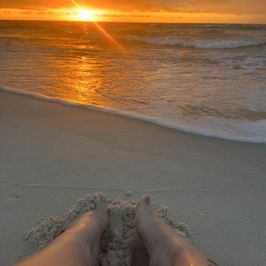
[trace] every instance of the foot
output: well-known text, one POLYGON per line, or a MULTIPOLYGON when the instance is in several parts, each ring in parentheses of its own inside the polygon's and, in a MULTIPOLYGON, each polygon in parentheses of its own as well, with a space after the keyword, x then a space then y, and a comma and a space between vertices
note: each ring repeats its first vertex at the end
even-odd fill
POLYGON ((74 223, 72 227, 67 231, 69 234, 73 233, 75 238, 86 243, 89 247, 92 259, 92 265, 99 265, 100 242, 101 235, 105 228, 107 223, 107 211, 105 206, 101 206, 95 210, 86 213, 74 223))
POLYGON ((101 234, 103 231, 107 223, 107 211, 105 206, 102 206, 92 211, 90 211, 84 214, 70 227, 68 231, 72 231, 77 233, 79 232, 83 234, 83 236, 84 240, 87 236, 89 241, 92 240, 98 239, 101 234))
POLYGON ((48 246, 39 252, 20 263, 16 266, 32 266, 39 265, 37 266, 52 265, 89 265, 94 266, 99 265, 99 256, 100 236, 105 227, 107 220, 106 209, 102 207, 94 211, 85 214, 75 222, 72 226, 59 236, 48 246))
POLYGON ((153 213, 151 206, 151 201, 149 197, 143 197, 139 202, 137 207, 136 216, 136 227, 139 234, 143 242, 146 247, 150 257, 150 265, 153 266, 189 266, 193 265, 198 266, 215 266, 216 264, 205 256, 204 254, 194 247, 178 234, 158 217, 153 213))

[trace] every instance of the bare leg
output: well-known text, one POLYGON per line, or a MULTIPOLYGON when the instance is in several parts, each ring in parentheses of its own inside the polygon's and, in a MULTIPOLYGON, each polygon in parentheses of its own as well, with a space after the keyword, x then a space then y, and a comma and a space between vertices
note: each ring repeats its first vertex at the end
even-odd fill
POLYGON ((99 258, 100 236, 106 225, 107 220, 106 209, 102 207, 94 211, 89 212, 84 215, 69 229, 52 242, 50 245, 35 255, 22 262, 17 264, 17 266, 91 266, 99 265, 99 258))
POLYGON ((150 197, 145 197, 139 201, 136 213, 136 224, 137 230, 143 242, 146 247, 150 257, 150 266, 212 266, 217 265, 209 259, 201 252, 180 236, 172 229, 158 217, 153 213, 150 204, 150 197))

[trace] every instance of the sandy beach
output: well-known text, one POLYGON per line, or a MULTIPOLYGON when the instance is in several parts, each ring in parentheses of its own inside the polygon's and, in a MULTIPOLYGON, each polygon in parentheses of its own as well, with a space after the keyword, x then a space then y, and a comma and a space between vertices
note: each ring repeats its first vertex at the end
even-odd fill
POLYGON ((0 92, 0 226, 1 233, 0 242, 0 265, 11 265, 21 257, 27 250, 24 239, 24 232, 32 227, 41 218, 59 213, 71 205, 79 198, 91 192, 103 192, 110 197, 125 196, 126 191, 131 191, 134 200, 145 194, 150 195, 154 200, 168 205, 172 216, 189 225, 193 242, 222 266, 264 266, 266 258, 265 251, 266 214, 265 210, 266 192, 266 145, 227 141, 188 134, 127 118, 97 111, 68 106, 4 92, 0 92))

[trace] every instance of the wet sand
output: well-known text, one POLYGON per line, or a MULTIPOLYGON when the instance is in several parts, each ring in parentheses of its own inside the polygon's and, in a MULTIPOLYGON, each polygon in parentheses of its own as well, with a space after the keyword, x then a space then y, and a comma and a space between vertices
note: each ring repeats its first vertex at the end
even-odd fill
POLYGON ((148 123, 97 111, 68 106, 4 92, 0 92, 0 234, 0 265, 10 265, 28 250, 24 241, 24 232, 38 222, 39 218, 57 214, 70 206, 79 198, 91 192, 103 192, 107 195, 114 197, 118 196, 125 197, 125 192, 131 190, 133 200, 144 194, 150 194, 155 201, 164 203, 170 207, 170 214, 177 219, 190 225, 190 231, 194 242, 221 266, 240 266, 263 265, 266 259, 265 250, 266 214, 265 210, 266 190, 266 145, 225 141, 213 138, 202 137, 156 126, 148 123))

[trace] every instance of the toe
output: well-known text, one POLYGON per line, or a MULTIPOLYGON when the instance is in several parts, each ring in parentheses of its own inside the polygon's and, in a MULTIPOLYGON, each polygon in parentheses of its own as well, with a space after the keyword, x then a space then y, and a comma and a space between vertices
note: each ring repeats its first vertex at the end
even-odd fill
POLYGON ((149 205, 151 204, 151 198, 148 196, 144 196, 143 199, 144 202, 149 205))
POLYGON ((138 201, 137 206, 137 208, 142 207, 146 207, 150 205, 151 203, 151 198, 148 196, 144 196, 138 201))

